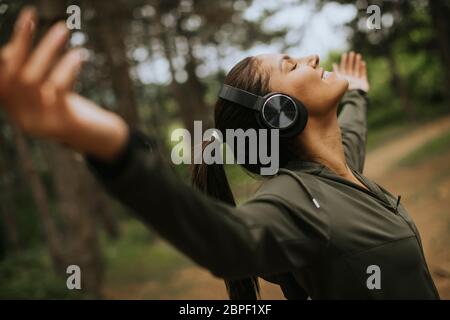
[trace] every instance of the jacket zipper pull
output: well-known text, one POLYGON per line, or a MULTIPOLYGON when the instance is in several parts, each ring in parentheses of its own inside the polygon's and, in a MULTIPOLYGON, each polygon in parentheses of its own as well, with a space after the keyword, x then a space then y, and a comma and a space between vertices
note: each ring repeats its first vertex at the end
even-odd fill
POLYGON ((402 195, 398 195, 398 197, 396 207, 396 211, 398 214, 398 208, 400 204, 401 196, 402 195))

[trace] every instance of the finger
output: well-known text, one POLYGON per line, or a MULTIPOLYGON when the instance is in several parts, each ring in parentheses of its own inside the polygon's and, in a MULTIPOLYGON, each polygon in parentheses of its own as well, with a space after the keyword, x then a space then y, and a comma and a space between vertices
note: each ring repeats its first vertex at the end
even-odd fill
POLYGON ((73 49, 64 55, 62 59, 58 63, 54 69, 51 73, 48 80, 51 84, 55 86, 58 91, 66 91, 71 90, 75 82, 84 59, 84 53, 83 49, 73 49))
POLYGON ((351 51, 348 58, 347 65, 346 73, 352 75, 353 75, 354 69, 355 53, 352 51, 351 51))
POLYGON ((50 68, 54 63, 59 53, 62 49, 68 37, 69 32, 63 21, 53 26, 40 42, 37 48, 31 56, 25 67, 23 76, 27 82, 34 83, 42 82, 50 68))
POLYGON ((339 73, 339 68, 337 64, 335 63, 333 63, 332 67, 333 65, 333 72, 338 73, 339 73))
POLYGON ((354 74, 356 77, 360 77, 361 62, 362 58, 361 54, 357 54, 355 60, 354 74))
POLYGON ((359 73, 361 78, 367 78, 367 70, 366 63, 363 59, 360 64, 359 73))
POLYGON ((30 48, 32 43, 32 39, 34 31, 34 27, 36 19, 36 12, 34 8, 29 7, 22 10, 18 19, 15 26, 14 33, 5 53, 6 56, 5 59, 8 60, 8 71, 14 73, 23 65, 25 61, 29 54, 30 48))
POLYGON ((347 61, 348 55, 349 54, 345 53, 341 55, 340 70, 341 72, 345 72, 346 70, 347 61))

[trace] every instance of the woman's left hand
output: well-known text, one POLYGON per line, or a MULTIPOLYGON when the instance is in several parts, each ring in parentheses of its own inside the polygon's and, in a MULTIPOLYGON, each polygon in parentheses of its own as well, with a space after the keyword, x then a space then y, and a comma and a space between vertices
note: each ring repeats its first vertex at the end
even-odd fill
POLYGON ((362 58, 361 54, 351 51, 350 53, 346 53, 342 54, 341 59, 340 65, 336 64, 333 64, 333 70, 337 75, 342 77, 349 81, 349 90, 359 89, 369 93, 370 87, 367 76, 367 71, 366 62, 362 58))

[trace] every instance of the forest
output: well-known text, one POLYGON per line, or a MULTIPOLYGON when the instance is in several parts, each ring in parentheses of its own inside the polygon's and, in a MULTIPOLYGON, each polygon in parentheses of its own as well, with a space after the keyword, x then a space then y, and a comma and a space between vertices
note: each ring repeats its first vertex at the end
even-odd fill
MULTIPOLYGON (((173 129, 183 128, 192 133, 194 121, 203 121, 204 126, 213 127, 213 108, 221 83, 231 66, 245 56, 270 51, 287 52, 292 55, 319 52, 322 64, 328 71, 344 51, 353 50, 362 54, 367 62, 371 89, 370 93, 369 132, 367 175, 388 183, 388 187, 404 194, 422 233, 433 276, 443 297, 450 299, 450 212, 450 1, 414 0, 368 1, 272 0, 115 0, 105 1, 83 0, 0 0, 0 48, 8 41, 20 10, 27 5, 35 6, 39 13, 38 38, 55 22, 69 19, 74 11, 67 12, 70 5, 81 9, 80 28, 73 28, 68 47, 84 47, 87 57, 76 84, 77 92, 123 117, 129 125, 157 138, 169 159, 173 144, 170 139, 173 129), (378 5, 381 13, 380 29, 369 29, 366 22, 370 15, 366 10, 369 5, 378 5), (402 169, 391 176, 388 166, 402 169)), ((223 283, 179 253, 105 192, 85 165, 83 157, 61 145, 29 137, 10 124, 4 113, 0 112, 0 298, 39 299, 218 299, 226 297, 223 283), (68 290, 66 285, 68 265, 78 265, 82 271, 82 290, 68 290)), ((260 183, 235 166, 227 165, 227 172, 238 200, 244 201, 260 183)), ((279 289, 264 284, 263 297, 280 298, 279 289)), ((189 184, 189 166, 173 166, 183 181, 189 184)))

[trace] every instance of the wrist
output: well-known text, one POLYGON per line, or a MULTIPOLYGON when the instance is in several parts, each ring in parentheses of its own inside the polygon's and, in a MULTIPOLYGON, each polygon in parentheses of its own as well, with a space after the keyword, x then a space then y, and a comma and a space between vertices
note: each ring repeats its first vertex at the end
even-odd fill
POLYGON ((150 153, 157 153, 158 147, 156 140, 147 136, 139 130, 134 128, 130 128, 126 144, 117 156, 111 161, 106 162, 94 156, 86 155, 85 158, 89 167, 96 173, 96 175, 103 179, 110 180, 122 175, 130 166, 139 152, 144 151, 150 153))
POLYGON ((81 96, 74 95, 69 97, 68 107, 70 110, 66 128, 60 140, 79 152, 87 154, 106 162, 113 161, 121 152, 125 147, 127 143, 129 134, 129 129, 127 124, 121 117, 114 113, 99 107, 81 96))
POLYGON ((111 112, 110 114, 111 118, 110 123, 106 126, 101 128, 96 134, 96 139, 92 139, 95 143, 88 144, 89 147, 86 152, 106 162, 115 161, 126 147, 129 137, 129 129, 127 124, 122 118, 111 112))
POLYGON ((349 89, 348 91, 357 92, 363 95, 367 95, 368 93, 367 91, 360 88, 351 88, 353 89, 349 89))

